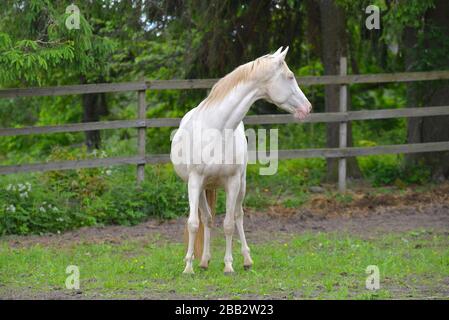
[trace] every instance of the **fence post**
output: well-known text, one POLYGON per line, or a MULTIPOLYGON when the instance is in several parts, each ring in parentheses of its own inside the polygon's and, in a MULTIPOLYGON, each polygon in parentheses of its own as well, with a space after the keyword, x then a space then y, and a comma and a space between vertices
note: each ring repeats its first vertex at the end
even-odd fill
MULTIPOLYGON (((146 142, 146 125, 138 128, 138 134, 137 141, 138 155, 144 159, 146 154, 145 148, 146 142)), ((146 91, 141 89, 138 93, 138 119, 145 121, 146 119, 146 91)), ((144 173, 145 163, 137 164, 137 184, 140 185, 144 180, 144 173)))
MULTIPOLYGON (((338 159, 338 190, 342 193, 346 192, 346 175, 347 167, 346 158, 343 157, 338 159)), ((347 112, 347 85, 345 84, 340 85, 339 104, 339 112, 347 112)), ((347 121, 342 121, 339 125, 339 148, 347 148, 347 121)), ((340 57, 340 76, 347 76, 347 61, 346 57, 340 57)))

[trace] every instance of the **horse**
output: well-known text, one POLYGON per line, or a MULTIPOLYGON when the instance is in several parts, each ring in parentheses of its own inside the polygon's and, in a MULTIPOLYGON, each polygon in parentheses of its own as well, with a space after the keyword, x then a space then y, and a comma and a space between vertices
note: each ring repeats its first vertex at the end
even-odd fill
POLYGON ((224 262, 224 274, 233 274, 232 239, 236 224, 241 243, 241 252, 244 258, 244 270, 249 269, 253 264, 243 226, 243 205, 246 189, 246 169, 248 157, 246 137, 242 120, 255 101, 263 99, 292 114, 295 118, 302 120, 312 111, 312 105, 298 86, 294 73, 290 70, 285 61, 288 48, 281 47, 274 53, 265 55, 238 67, 222 78, 214 85, 206 98, 197 106, 185 114, 172 138, 170 157, 177 175, 188 184, 189 215, 186 223, 187 245, 184 274, 193 274, 193 259, 201 257, 199 267, 207 269, 211 258, 210 249, 210 232, 215 211, 216 197, 216 189, 224 187, 226 195, 226 211, 223 224, 226 243, 224 262), (217 157, 222 160, 229 154, 227 150, 234 151, 228 162, 216 161, 217 157), (224 131, 232 131, 232 135, 227 139, 224 131), (204 156, 213 154, 216 158, 209 160, 204 156), (209 134, 200 133, 205 129, 209 134))

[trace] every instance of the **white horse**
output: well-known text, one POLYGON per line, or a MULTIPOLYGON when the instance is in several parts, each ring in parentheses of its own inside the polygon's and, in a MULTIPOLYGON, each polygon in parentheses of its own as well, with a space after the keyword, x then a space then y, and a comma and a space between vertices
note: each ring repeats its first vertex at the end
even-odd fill
POLYGON ((246 187, 247 144, 242 120, 253 103, 260 99, 265 99, 302 120, 309 114, 312 108, 311 104, 300 89, 294 75, 285 62, 288 46, 283 52, 281 47, 273 54, 266 55, 240 66, 216 83, 207 98, 184 116, 172 142, 171 157, 176 172, 188 185, 188 195, 190 210, 187 222, 188 242, 184 273, 193 273, 193 258, 201 258, 200 267, 207 269, 210 258, 210 232, 215 204, 216 187, 224 187, 226 194, 226 215, 224 221, 224 230, 226 241, 226 248, 224 260, 224 273, 233 273, 232 236, 236 225, 240 238, 245 270, 253 265, 243 227, 243 212, 242 208, 246 187), (212 150, 223 159, 227 157, 225 150, 235 150, 231 160, 226 162, 208 161, 203 157, 212 150), (225 130, 232 130, 234 136, 230 139, 225 139, 225 130), (197 134, 204 129, 210 134, 197 134))

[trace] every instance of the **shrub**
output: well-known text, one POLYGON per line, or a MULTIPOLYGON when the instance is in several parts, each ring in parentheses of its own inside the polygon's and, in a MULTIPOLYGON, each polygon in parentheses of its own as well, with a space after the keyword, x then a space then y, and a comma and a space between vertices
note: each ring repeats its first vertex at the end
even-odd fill
POLYGON ((391 185, 394 184, 398 186, 402 186, 408 184, 423 184, 430 181, 431 173, 431 169, 422 164, 404 167, 402 156, 392 156, 372 156, 359 158, 359 163, 363 173, 371 182, 375 186, 391 185))
MULTIPOLYGON (((0 235, 9 234, 22 234, 52 232, 58 232, 83 226, 103 224, 117 224, 130 225, 138 223, 150 216, 156 216, 164 220, 188 213, 188 202, 185 184, 176 177, 171 170, 166 170, 166 166, 146 167, 146 180, 140 187, 136 187, 135 174, 135 168, 131 167, 109 168, 100 168, 56 171, 23 176, 3 177, 0 183, 0 218, 0 235)), ((50 160, 57 161, 75 159, 85 159, 106 156, 100 152, 89 153, 84 149, 77 152, 58 148, 53 150, 50 160)))
POLYGON ((0 234, 21 234, 51 232, 58 232, 80 225, 74 221, 77 220, 67 204, 66 198, 64 194, 53 194, 50 198, 43 188, 33 188, 38 184, 33 184, 27 181, 26 183, 8 184, 0 194, 0 202, 2 205, 0 209, 0 234))

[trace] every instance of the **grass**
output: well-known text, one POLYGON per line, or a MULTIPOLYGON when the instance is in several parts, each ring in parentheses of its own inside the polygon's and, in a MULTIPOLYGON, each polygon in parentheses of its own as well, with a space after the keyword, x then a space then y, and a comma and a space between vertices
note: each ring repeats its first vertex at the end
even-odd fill
POLYGON ((36 245, 25 248, 10 248, 6 242, 0 243, 0 298, 16 293, 29 297, 39 298, 53 292, 68 295, 72 292, 65 287, 67 265, 78 265, 80 272, 81 298, 178 298, 182 297, 203 298, 218 298, 225 297, 233 299, 260 298, 301 299, 305 298, 332 299, 427 298, 434 297, 447 298, 449 291, 449 236, 419 230, 401 234, 387 235, 365 239, 352 235, 332 233, 311 233, 293 236, 284 240, 278 240, 252 245, 252 254, 255 264, 252 270, 245 272, 242 267, 243 262, 236 243, 234 247, 234 267, 237 273, 233 276, 224 276, 223 269, 224 240, 219 237, 214 238, 212 252, 213 256, 209 269, 204 271, 195 266, 195 276, 182 276, 184 248, 182 244, 166 242, 160 239, 144 242, 131 241, 118 244, 68 244, 61 247, 36 245), (368 265, 378 265, 380 272, 380 290, 370 291, 365 288, 366 275, 365 271, 368 265))

